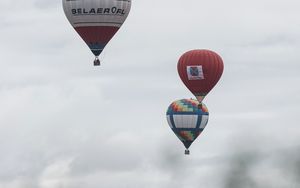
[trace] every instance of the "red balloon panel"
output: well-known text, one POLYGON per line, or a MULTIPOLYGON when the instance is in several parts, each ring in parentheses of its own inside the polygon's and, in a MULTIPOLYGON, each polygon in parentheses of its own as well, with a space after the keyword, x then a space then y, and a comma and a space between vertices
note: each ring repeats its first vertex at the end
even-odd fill
POLYGON ((219 80, 223 72, 223 62, 220 56, 214 52, 209 50, 194 50, 184 53, 180 58, 177 67, 180 78, 190 91, 196 96, 205 96, 216 84, 219 80))

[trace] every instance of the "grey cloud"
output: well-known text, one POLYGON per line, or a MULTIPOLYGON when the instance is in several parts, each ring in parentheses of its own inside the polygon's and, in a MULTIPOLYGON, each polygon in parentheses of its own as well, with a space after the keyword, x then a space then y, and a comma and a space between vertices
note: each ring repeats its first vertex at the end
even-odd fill
POLYGON ((242 154, 238 154, 231 159, 233 161, 229 162, 230 170, 226 173, 224 187, 227 188, 236 188, 241 187, 250 188, 257 187, 255 180, 251 177, 251 168, 256 157, 254 153, 244 153, 246 154, 240 153, 242 154))
POLYGON ((38 0, 34 2, 34 4, 37 8, 44 9, 59 8, 61 8, 58 6, 62 4, 60 0, 53 1, 49 0, 38 0))
POLYGON ((230 170, 226 172, 225 181, 225 187, 242 187, 240 186, 249 187, 280 187, 284 186, 291 187, 296 186, 300 184, 299 179, 299 161, 297 157, 299 148, 295 147, 296 148, 291 148, 278 151, 274 151, 267 153, 255 151, 251 151, 247 153, 238 152, 234 154, 229 165, 230 170))
POLYGON ((298 41, 298 37, 297 35, 285 34, 278 34, 280 35, 270 36, 266 36, 259 41, 250 43, 248 44, 242 45, 242 47, 269 47, 284 46, 288 47, 289 46, 298 45, 297 39, 298 41))

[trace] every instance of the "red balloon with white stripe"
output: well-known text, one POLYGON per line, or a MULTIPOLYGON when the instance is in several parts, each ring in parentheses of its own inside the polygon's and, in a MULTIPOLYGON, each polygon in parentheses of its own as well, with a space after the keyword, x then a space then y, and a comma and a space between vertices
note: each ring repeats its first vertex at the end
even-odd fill
POLYGON ((220 56, 216 53, 212 51, 208 50, 192 50, 183 54, 180 58, 177 67, 179 75, 181 79, 188 89, 196 96, 197 100, 201 103, 204 98, 218 82, 223 72, 224 67, 223 62, 220 56))
POLYGON ((129 13, 131 6, 131 0, 63 0, 63 6, 66 16, 71 24, 88 46, 96 58, 95 65, 98 63, 100 64, 98 57, 101 53, 107 44, 112 38, 116 33, 122 25, 126 19, 129 13), (99 62, 96 62, 97 59, 99 62))

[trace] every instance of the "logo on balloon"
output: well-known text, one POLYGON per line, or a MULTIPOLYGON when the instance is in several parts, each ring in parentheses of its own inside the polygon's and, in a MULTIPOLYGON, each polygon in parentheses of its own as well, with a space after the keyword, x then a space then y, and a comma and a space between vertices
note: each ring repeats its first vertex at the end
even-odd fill
POLYGON ((114 7, 110 8, 93 8, 89 9, 83 8, 75 8, 71 10, 73 15, 100 15, 104 14, 111 15, 109 14, 118 15, 125 15, 125 9, 117 8, 118 7, 114 7))
POLYGON ((187 66, 187 71, 188 79, 191 80, 200 80, 204 79, 204 76, 202 66, 187 66))

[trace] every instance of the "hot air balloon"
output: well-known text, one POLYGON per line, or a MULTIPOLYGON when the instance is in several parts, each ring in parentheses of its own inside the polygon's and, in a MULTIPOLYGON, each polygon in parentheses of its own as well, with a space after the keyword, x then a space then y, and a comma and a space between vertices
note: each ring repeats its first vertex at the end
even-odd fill
POLYGON ((200 103, 200 105, 204 98, 218 82, 223 72, 223 62, 220 56, 216 53, 212 51, 208 50, 192 50, 185 53, 181 56, 177 65, 178 72, 181 79, 186 86, 195 96, 200 103))
POLYGON ((199 136, 206 126, 208 122, 209 114, 207 107, 202 102, 201 108, 199 108, 199 102, 194 99, 183 99, 172 102, 168 109, 166 114, 167 116, 167 120, 170 127, 186 148, 185 153, 187 155, 190 153, 189 150, 190 145, 194 142, 197 137, 199 136))
POLYGON ((63 6, 66 17, 77 32, 85 42, 95 56, 94 66, 100 65, 100 61, 98 57, 101 53, 107 44, 116 33, 122 25, 126 19, 129 13, 131 6, 131 0, 63 0, 63 6))

